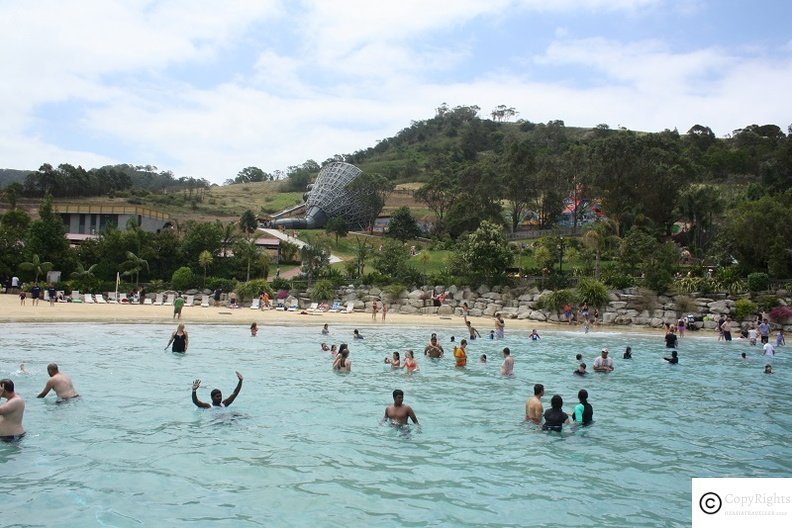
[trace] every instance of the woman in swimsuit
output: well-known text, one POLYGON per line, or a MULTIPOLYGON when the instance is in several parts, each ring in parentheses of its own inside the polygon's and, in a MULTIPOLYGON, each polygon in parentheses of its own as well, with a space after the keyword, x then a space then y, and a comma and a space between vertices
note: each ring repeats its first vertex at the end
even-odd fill
POLYGON ((405 354, 405 360, 402 368, 406 368, 408 372, 414 372, 418 370, 418 366, 417 362, 414 357, 413 350, 408 350, 405 354))
POLYGON ((390 364, 393 368, 401 368, 401 363, 400 356, 399 352, 394 352, 393 355, 392 359, 386 357, 384 361, 386 364, 390 364))
POLYGON ((186 353, 188 346, 188 337, 187 333, 184 329, 184 324, 180 323, 177 328, 173 333, 168 343, 165 348, 173 344, 172 348, 172 352, 186 353))
POLYGON ((340 350, 333 363, 333 369, 342 372, 351 372, 351 362, 348 358, 349 350, 345 344, 342 344, 340 350))

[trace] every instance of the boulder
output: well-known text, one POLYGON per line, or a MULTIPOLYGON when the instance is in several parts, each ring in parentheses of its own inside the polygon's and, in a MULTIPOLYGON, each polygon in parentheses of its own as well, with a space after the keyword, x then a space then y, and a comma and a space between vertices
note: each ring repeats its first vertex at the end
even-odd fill
POLYGON ((441 315, 451 315, 454 313, 454 309, 452 306, 448 305, 443 305, 439 307, 438 306, 436 314, 437 313, 441 315))
POLYGON ((613 312, 605 312, 602 317, 603 317, 603 324, 613 324, 614 321, 617 316, 617 314, 613 312))
POLYGON ((490 291, 489 287, 485 285, 481 285, 476 291, 479 295, 482 295, 490 292, 490 291))
POLYGON ((402 305, 399 309, 399 313, 404 314, 414 314, 418 313, 418 308, 415 307, 410 305, 402 305))
POLYGON ((426 293, 421 290, 417 289, 412 291, 406 296, 410 299, 423 299, 425 294, 426 293))
POLYGON ((368 295, 376 297, 378 297, 382 295, 382 291, 378 288, 377 287, 373 287, 368 291, 368 295))
POLYGON ((547 321, 548 319, 547 315, 543 312, 542 311, 534 310, 529 313, 529 319, 533 320, 542 321, 547 321))
POLYGON ((726 300, 722 300, 709 303, 707 306, 712 313, 724 314, 728 314, 730 311, 730 301, 726 300))
POLYGON ((469 316, 472 317, 481 317, 482 315, 482 310, 479 308, 471 308, 469 311, 469 316))

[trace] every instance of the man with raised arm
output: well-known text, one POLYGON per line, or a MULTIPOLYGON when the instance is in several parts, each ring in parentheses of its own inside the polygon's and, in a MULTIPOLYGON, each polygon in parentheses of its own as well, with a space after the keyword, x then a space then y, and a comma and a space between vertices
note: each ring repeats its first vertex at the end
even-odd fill
POLYGON ((0 397, 6 398, 7 402, 0 405, 0 441, 9 442, 13 442, 21 439, 25 434, 22 423, 25 407, 25 403, 22 397, 16 394, 14 383, 9 379, 2 379, 0 382, 0 397))
POLYGON ((408 422, 408 418, 412 420, 413 423, 418 424, 418 422, 415 414, 411 407, 403 404, 404 394, 402 390, 398 389, 393 391, 393 397, 394 403, 386 408, 385 413, 385 419, 388 419, 393 425, 406 425, 408 422))
POLYGON ((243 375, 237 371, 235 372, 238 379, 238 383, 232 394, 224 400, 222 400, 222 392, 218 389, 213 389, 210 394, 212 402, 211 404, 203 402, 198 399, 196 391, 200 386, 201 382, 200 378, 195 380, 192 385, 192 401, 198 408, 210 408, 215 407, 224 408, 230 406, 238 395, 241 389, 243 381, 243 375))
POLYGON ((59 368, 57 364, 51 362, 47 367, 47 371, 50 377, 41 393, 38 394, 37 398, 43 398, 48 394, 50 390, 54 390, 57 396, 59 401, 65 401, 79 396, 74 388, 71 378, 67 375, 59 372, 59 368))

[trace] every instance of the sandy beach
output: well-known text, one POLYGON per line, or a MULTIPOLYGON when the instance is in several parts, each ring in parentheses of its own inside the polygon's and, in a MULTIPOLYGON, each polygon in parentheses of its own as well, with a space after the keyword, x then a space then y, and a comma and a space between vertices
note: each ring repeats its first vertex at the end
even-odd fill
MULTIPOLYGON (((393 325, 424 328, 458 326, 462 335, 464 328, 463 317, 432 315, 407 315, 389 312, 384 323, 380 313, 374 322, 369 312, 305 314, 270 310, 252 310, 247 307, 232 309, 225 307, 208 307, 192 306, 183 308, 182 319, 184 323, 248 325, 255 321, 258 325, 318 326, 325 323, 364 327, 374 325, 393 325)), ((28 297, 25 306, 21 306, 18 295, 0 294, 0 321, 7 323, 91 322, 96 323, 157 323, 168 324, 174 322, 172 306, 117 304, 56 303, 52 306, 47 302, 41 301, 34 307, 28 297)), ((506 319, 506 330, 545 330, 566 331, 580 327, 528 320, 506 319)), ((617 331, 621 333, 634 332, 650 334, 657 333, 657 329, 625 326, 594 326, 591 331, 617 331)), ((485 337, 494 326, 492 317, 470 317, 472 324, 485 337)))

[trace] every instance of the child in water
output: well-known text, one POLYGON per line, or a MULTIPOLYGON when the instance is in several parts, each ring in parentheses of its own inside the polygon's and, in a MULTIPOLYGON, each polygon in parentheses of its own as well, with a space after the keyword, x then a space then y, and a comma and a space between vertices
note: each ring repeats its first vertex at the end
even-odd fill
POLYGON ((776 338, 776 347, 780 346, 785 345, 785 338, 783 329, 779 329, 776 338))
POLYGON ((399 352, 393 352, 393 356, 392 359, 387 357, 384 359, 384 363, 389 364, 394 368, 401 368, 401 363, 400 356, 399 352))
POLYGON ((257 323, 253 322, 250 327, 250 330, 251 336, 256 337, 257 333, 257 323))
POLYGON ((483 363, 487 363, 487 358, 486 354, 482 354, 480 357, 480 362, 483 363))

